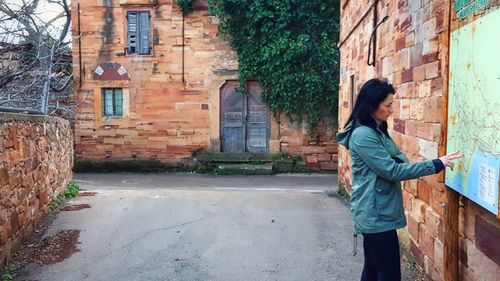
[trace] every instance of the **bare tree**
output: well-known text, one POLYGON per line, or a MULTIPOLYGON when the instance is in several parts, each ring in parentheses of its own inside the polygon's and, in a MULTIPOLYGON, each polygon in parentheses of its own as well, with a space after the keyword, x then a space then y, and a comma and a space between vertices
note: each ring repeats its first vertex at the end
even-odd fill
POLYGON ((71 13, 67 0, 0 0, 0 108, 8 108, 28 109, 46 114, 64 116, 69 118, 73 117, 74 107, 71 101, 72 85, 72 57, 70 45, 67 40, 71 22, 71 13), (48 18, 47 12, 40 9, 43 4, 49 4, 53 7, 60 7, 60 12, 48 18))

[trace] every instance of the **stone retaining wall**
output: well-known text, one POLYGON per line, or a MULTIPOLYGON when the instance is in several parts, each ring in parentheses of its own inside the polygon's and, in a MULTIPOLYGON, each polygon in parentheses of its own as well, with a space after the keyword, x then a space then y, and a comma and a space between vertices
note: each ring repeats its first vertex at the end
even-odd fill
POLYGON ((73 139, 71 126, 68 121, 59 118, 7 113, 0 113, 0 264, 5 264, 12 252, 24 239, 30 235, 43 214, 47 211, 53 198, 69 184, 72 178, 73 148, 73 139))

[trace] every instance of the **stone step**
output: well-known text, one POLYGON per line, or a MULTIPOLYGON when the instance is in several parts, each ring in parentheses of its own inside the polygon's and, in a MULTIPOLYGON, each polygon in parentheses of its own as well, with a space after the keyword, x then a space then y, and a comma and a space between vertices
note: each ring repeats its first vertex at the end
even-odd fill
POLYGON ((273 168, 273 164, 259 164, 261 165, 253 164, 221 164, 216 166, 215 173, 221 175, 270 175, 274 174, 273 168))

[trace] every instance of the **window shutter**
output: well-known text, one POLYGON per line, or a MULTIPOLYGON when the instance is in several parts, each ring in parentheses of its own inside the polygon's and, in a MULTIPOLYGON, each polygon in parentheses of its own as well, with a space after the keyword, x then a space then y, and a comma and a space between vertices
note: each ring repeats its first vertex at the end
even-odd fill
POLYGON ((137 39, 138 27, 137 12, 128 12, 127 15, 127 43, 128 53, 133 54, 135 54, 137 49, 137 39))
POLYGON ((138 35, 140 42, 139 44, 140 48, 138 51, 139 54, 149 54, 150 52, 150 19, 149 12, 140 12, 139 15, 140 16, 139 21, 140 26, 138 35))

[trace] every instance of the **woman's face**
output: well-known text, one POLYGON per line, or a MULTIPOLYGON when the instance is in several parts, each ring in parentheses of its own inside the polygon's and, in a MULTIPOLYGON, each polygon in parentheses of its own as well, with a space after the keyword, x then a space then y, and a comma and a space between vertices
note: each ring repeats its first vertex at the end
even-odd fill
POLYGON ((387 121, 388 117, 393 113, 393 111, 392 107, 394 99, 394 95, 393 94, 389 94, 384 101, 381 102, 378 108, 372 115, 373 118, 377 120, 383 121, 387 121))

